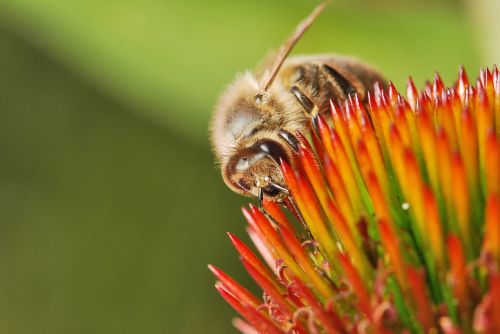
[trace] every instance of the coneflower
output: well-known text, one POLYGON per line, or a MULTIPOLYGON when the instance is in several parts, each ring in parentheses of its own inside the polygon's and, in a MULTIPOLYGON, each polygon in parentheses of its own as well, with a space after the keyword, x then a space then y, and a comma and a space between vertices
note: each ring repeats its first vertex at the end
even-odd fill
POLYGON ((278 203, 264 201, 262 209, 251 206, 242 210, 248 223, 247 230, 259 256, 233 234, 228 234, 247 272, 263 291, 263 297, 257 297, 218 268, 209 266, 217 278, 216 288, 222 296, 242 317, 233 323, 242 333, 473 333, 500 333, 500 75, 496 66, 493 70, 481 70, 475 84, 470 84, 465 71, 461 68, 456 84, 447 89, 438 75, 419 92, 410 78, 405 99, 391 83, 386 91, 377 86, 369 97, 366 109, 356 96, 337 104, 332 102, 330 115, 320 115, 312 122, 310 134, 296 134, 301 143, 293 167, 282 160, 281 166, 290 194, 284 212, 278 203))

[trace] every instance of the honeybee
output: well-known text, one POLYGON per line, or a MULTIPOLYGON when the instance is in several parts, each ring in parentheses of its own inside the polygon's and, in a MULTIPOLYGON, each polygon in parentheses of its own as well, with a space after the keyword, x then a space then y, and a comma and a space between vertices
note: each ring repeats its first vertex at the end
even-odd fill
POLYGON ((306 132, 310 118, 329 109, 329 100, 344 99, 355 93, 364 102, 369 89, 377 82, 385 86, 385 80, 374 68, 350 57, 329 54, 321 55, 307 55, 288 57, 294 46, 327 5, 325 1, 315 8, 309 16, 297 26, 295 30, 276 53, 271 62, 264 70, 253 73, 248 71, 237 76, 235 80, 220 96, 213 113, 211 125, 211 139, 216 158, 220 164, 223 180, 235 192, 249 196, 257 196, 261 202, 264 197, 279 202, 289 194, 279 165, 281 159, 293 165, 294 152, 299 144, 294 134, 306 132))

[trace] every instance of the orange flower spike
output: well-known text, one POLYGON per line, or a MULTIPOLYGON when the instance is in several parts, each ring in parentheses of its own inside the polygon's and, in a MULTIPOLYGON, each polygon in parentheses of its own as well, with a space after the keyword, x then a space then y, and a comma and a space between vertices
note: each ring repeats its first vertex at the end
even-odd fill
POLYGON ((369 118, 365 108, 356 94, 354 101, 354 105, 357 112, 358 117, 360 121, 362 141, 365 143, 370 161, 377 177, 380 181, 385 191, 387 191, 386 194, 389 194, 388 190, 389 186, 388 176, 385 167, 384 162, 379 144, 371 122, 369 118))
MULTIPOLYGON (((352 145, 351 137, 350 136, 345 113, 336 103, 330 100, 330 109, 333 122, 333 127, 337 133, 341 140, 344 146, 351 147, 352 145)), ((325 121, 322 115, 319 115, 322 120, 325 121)), ((324 143, 324 139, 322 137, 323 141, 324 143)))
POLYGON ((333 162, 327 157, 324 161, 324 167, 326 176, 329 186, 332 191, 335 200, 338 205, 340 210, 345 218, 353 225, 357 222, 357 217, 354 213, 348 194, 343 181, 337 168, 333 162))
POLYGON ((406 175, 406 198, 410 205, 410 210, 414 216, 420 233, 424 238, 428 237, 428 233, 423 233, 427 230, 422 191, 423 182, 418 163, 414 154, 410 149, 405 149, 403 155, 403 162, 406 175))
POLYGON ((478 89, 475 104, 475 111, 477 123, 477 139, 479 152, 480 166, 480 170, 483 171, 485 164, 485 149, 487 137, 488 134, 492 129, 494 125, 493 116, 494 118, 493 110, 490 106, 490 103, 485 91, 481 85, 478 89))
POLYGON ((459 133, 461 126, 461 118, 463 109, 462 106, 462 101, 460 95, 454 90, 451 91, 450 100, 450 105, 452 110, 457 136, 457 142, 458 148, 461 144, 462 139, 459 133))
POLYGON ((436 139, 434 123, 432 119, 432 107, 430 106, 425 107, 425 102, 424 104, 417 114, 417 124, 421 142, 421 146, 423 157, 432 187, 434 191, 438 191, 438 168, 436 156, 436 139))
POLYGON ((451 196, 452 196, 453 211, 455 215, 453 218, 458 223, 459 233, 465 243, 466 249, 470 249, 471 245, 470 224, 470 212, 469 193, 467 183, 467 178, 463 160, 459 154, 454 154, 452 158, 451 174, 452 186, 451 196))
POLYGON ((293 257, 283 244, 280 237, 278 233, 270 223, 263 213, 256 208, 251 205, 251 214, 253 217, 263 239, 265 239, 275 252, 275 259, 283 259, 283 260, 293 273, 296 276, 301 279, 305 279, 304 273, 294 260, 293 257))
POLYGON ((485 227, 485 237, 483 245, 483 252, 492 256, 496 261, 499 269, 500 267, 500 201, 499 195, 495 194, 491 194, 488 199, 486 204, 485 227))
POLYGON ((450 234, 447 239, 447 250, 450 266, 450 271, 448 275, 453 290, 453 294, 457 301, 462 315, 467 314, 470 301, 467 280, 467 270, 466 266, 467 264, 462 244, 459 237, 454 234, 450 234))
POLYGON ((401 256, 401 250, 399 246, 399 242, 394 232, 388 223, 383 220, 379 220, 379 229, 383 247, 393 267, 398 281, 403 290, 403 291, 407 291, 408 285, 408 281, 406 276, 406 272, 403 260, 401 256))
POLYGON ((347 282, 351 285, 351 289, 357 297, 357 301, 359 309, 367 318, 371 318, 372 313, 370 299, 370 295, 366 289, 364 281, 356 269, 352 264, 348 256, 344 254, 339 254, 339 260, 341 264, 347 279, 347 282))
POLYGON ((285 227, 294 230, 293 226, 292 225, 284 213, 280 208, 277 202, 270 200, 264 199, 263 204, 264 208, 270 215, 274 220, 280 227, 285 227))
POLYGON ((376 217, 377 219, 381 219, 386 220, 388 224, 392 224, 391 217, 388 208, 388 204, 379 183, 374 173, 370 171, 367 176, 366 180, 368 189, 374 206, 376 217))
POLYGON ((454 150, 458 150, 457 134, 457 130, 455 125, 455 121, 451 104, 451 96, 456 92, 448 90, 448 91, 443 97, 438 107, 440 118, 439 122, 440 126, 438 129, 440 128, 445 131, 451 146, 454 150))
POLYGON ((254 307, 258 307, 261 303, 259 299, 224 272, 218 268, 212 265, 207 266, 214 275, 224 287, 227 292, 228 292, 240 301, 250 304, 254 307))
MULTIPOLYGON (((245 218, 249 224, 249 227, 253 232, 256 237, 258 237, 260 245, 265 248, 265 251, 271 255, 274 260, 278 255, 275 249, 272 245, 269 240, 266 236, 262 235, 262 232, 260 228, 257 224, 254 216, 252 211, 244 207, 241 209, 245 218)), ((261 249, 258 250, 261 251, 261 249)))
POLYGON ((378 114, 382 113, 381 109, 382 107, 377 105, 375 98, 369 91, 368 94, 368 100, 369 104, 368 113, 372 122, 378 144, 380 148, 383 157, 385 158, 389 155, 387 142, 384 136, 381 119, 378 114))
POLYGON ((308 179, 310 182, 320 202, 323 209, 325 209, 327 205, 326 204, 330 197, 327 185, 324 179, 317 160, 309 144, 303 136, 299 135, 298 137, 300 142, 298 155, 299 155, 301 162, 308 179))
POLYGON ((336 131, 328 127, 323 117, 319 114, 318 119, 318 126, 322 139, 325 144, 329 158, 334 162, 340 174, 348 194, 352 206, 357 217, 361 216, 365 210, 364 209, 359 188, 356 182, 352 165, 345 149, 336 131))
POLYGON ((308 225, 312 235, 317 242, 325 257, 330 263, 333 263, 333 259, 338 251, 337 246, 331 231, 328 226, 324 218, 322 209, 312 188, 306 179, 302 176, 298 176, 298 183, 303 197, 303 201, 298 202, 299 208, 303 214, 306 221, 308 221, 308 225))
POLYGON ((330 201, 328 205, 335 226, 335 230, 339 238, 340 242, 344 248, 344 251, 352 256, 352 260, 358 270, 364 279, 368 280, 372 278, 372 268, 365 254, 353 236, 353 233, 346 220, 341 214, 333 202, 330 201))
POLYGON ((351 139, 350 144, 355 145, 361 137, 361 131, 359 122, 358 117, 355 112, 353 104, 351 99, 351 101, 345 101, 345 106, 344 108, 346 117, 347 127, 349 131, 349 135, 351 139))
POLYGON ((299 210, 302 214, 308 226, 313 237, 319 244, 328 260, 331 262, 331 258, 337 253, 337 248, 334 239, 323 218, 322 211, 315 195, 310 185, 304 178, 305 177, 296 175, 290 165, 283 160, 281 160, 281 167, 285 180, 289 187, 292 195, 296 201, 299 210))
POLYGON ((394 124, 398 129, 398 131, 401 136, 404 146, 409 147, 413 147, 413 144, 411 135, 407 120, 406 112, 405 110, 405 106, 403 103, 399 103, 394 110, 394 124))
POLYGON ((436 199, 432 190, 428 185, 424 185, 423 195, 425 210, 426 221, 427 219, 426 225, 428 228, 428 232, 431 250, 434 257, 439 268, 444 269, 445 265, 444 249, 443 240, 443 233, 439 214, 439 210, 438 205, 436 199))
POLYGON ((486 140, 485 155, 485 181, 487 189, 487 194, 500 194, 500 145, 498 137, 492 129, 487 136, 486 140))
POLYGON ((478 144, 476 127, 474 119, 469 108, 465 107, 464 111, 462 114, 462 121, 460 134, 462 139, 461 144, 461 152, 466 172, 469 189, 469 191, 474 192, 474 196, 480 189, 477 188, 479 175, 478 166, 478 144))
POLYGON ((415 307, 417 314, 417 318, 419 322, 422 326, 425 333, 431 333, 432 328, 435 327, 432 310, 430 307, 431 303, 427 294, 425 280, 422 273, 412 268, 408 268, 407 271, 408 282, 410 287, 411 294, 415 303, 415 307))
POLYGON ((409 180, 406 176, 407 172, 404 165, 403 161, 403 157, 404 147, 401 137, 397 128, 393 126, 390 130, 389 146, 390 152, 390 160, 395 171, 398 180, 401 186, 401 189, 405 198, 408 198, 409 194, 408 195, 409 190, 408 185, 409 180))
POLYGON ((437 159, 440 185, 441 193, 444 198, 444 203, 446 207, 448 214, 451 214, 452 205, 451 207, 453 189, 452 182, 451 168, 452 162, 452 149, 451 149, 447 134, 443 129, 439 129, 437 135, 437 159))

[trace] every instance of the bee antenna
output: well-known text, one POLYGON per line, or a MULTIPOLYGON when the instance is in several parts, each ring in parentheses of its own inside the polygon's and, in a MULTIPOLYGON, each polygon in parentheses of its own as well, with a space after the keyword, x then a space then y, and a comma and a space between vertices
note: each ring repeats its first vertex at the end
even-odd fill
POLYGON ((314 22, 323 11, 333 0, 326 0, 321 3, 315 7, 311 14, 305 19, 298 24, 295 30, 291 35, 280 48, 275 57, 271 71, 267 72, 263 84, 262 91, 264 92, 268 90, 272 84, 276 77, 284 62, 296 44, 301 38, 303 35, 314 22))

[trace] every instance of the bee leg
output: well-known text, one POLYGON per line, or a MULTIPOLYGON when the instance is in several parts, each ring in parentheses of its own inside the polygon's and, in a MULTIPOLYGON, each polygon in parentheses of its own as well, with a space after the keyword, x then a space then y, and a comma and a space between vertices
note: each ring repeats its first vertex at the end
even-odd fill
POLYGON ((319 109, 308 96, 303 93, 298 86, 294 85, 290 88, 290 92, 294 95, 297 100, 302 106, 305 112, 308 116, 312 117, 317 115, 319 111, 319 109))
POLYGON ((295 85, 293 85, 290 90, 292 94, 293 94, 304 109, 306 114, 311 120, 313 127, 314 131, 318 132, 317 131, 317 118, 319 113, 319 109, 317 105, 314 104, 312 100, 303 93, 300 89, 300 88, 295 85))
POLYGON ((357 90, 351 82, 336 70, 327 64, 323 64, 322 69, 326 77, 331 77, 333 85, 338 87, 344 95, 343 98, 347 98, 351 95, 357 94, 357 90))
POLYGON ((260 211, 265 212, 264 205, 263 207, 264 193, 263 188, 259 188, 258 197, 258 207, 260 211))
POLYGON ((287 142, 287 144, 291 147, 293 151, 297 153, 299 148, 299 144, 300 144, 298 140, 294 135, 287 131, 283 129, 281 129, 278 131, 278 135, 287 142))

